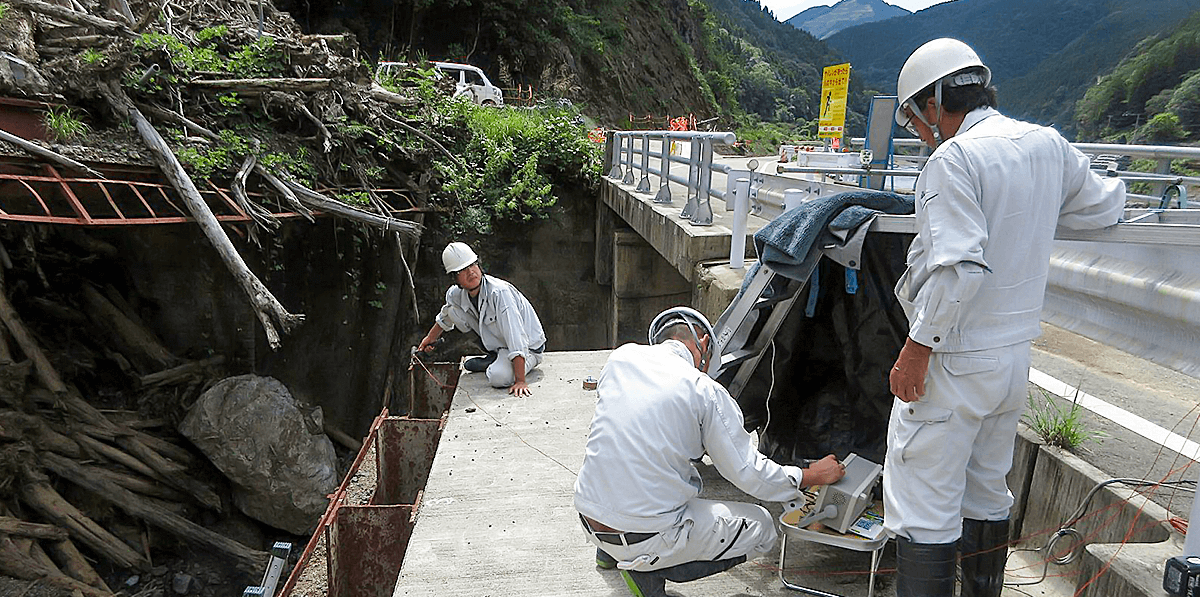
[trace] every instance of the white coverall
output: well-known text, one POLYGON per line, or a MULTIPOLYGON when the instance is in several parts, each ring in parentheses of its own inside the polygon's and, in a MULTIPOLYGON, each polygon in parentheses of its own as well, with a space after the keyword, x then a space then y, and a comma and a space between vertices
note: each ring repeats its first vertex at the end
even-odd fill
POLYGON ((1124 183, 1092 173, 1089 160, 1052 129, 1007 118, 990 107, 969 112, 956 134, 936 148, 917 181, 917 234, 908 252, 907 269, 894 290, 910 321, 909 338, 932 349, 922 398, 908 404, 895 397, 889 423, 884 482, 886 529, 917 543, 950 543, 960 538, 962 517, 985 520, 1006 520, 1013 498, 1004 479, 1011 466, 1017 424, 1026 403, 1030 341, 1040 334, 1040 319, 1055 228, 1093 229, 1115 224, 1124 211, 1124 183))
POLYGON ((753 557, 770 551, 778 536, 769 512, 757 504, 700 500, 701 478, 693 463, 706 453, 720 473, 740 489, 759 499, 780 502, 799 498, 803 471, 797 467, 779 465, 758 452, 745 428, 741 409, 725 389, 695 367, 693 357, 684 344, 674 339, 655 345, 625 344, 612 352, 598 380, 598 400, 585 451, 585 458, 575 485, 575 506, 580 514, 625 533, 658 533, 650 539, 631 545, 604 544, 588 533, 589 540, 619 561, 619 569, 651 571, 693 561, 753 557))
POLYGON ((445 331, 456 329, 475 332, 479 335, 486 350, 498 352, 498 357, 485 371, 491 386, 498 388, 510 387, 516 380, 511 360, 518 356, 524 356, 526 375, 542 362, 546 338, 540 321, 530 302, 510 283, 486 274, 482 278, 478 300, 479 308, 475 307, 467 291, 455 284, 447 290, 445 304, 436 317, 436 323, 445 331))

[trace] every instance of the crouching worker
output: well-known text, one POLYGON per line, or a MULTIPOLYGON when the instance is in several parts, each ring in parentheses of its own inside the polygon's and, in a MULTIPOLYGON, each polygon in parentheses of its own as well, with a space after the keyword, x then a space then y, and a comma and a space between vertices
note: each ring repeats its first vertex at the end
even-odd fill
POLYGON ((629 343, 612 351, 598 381, 598 400, 575 489, 574 502, 589 540, 596 545, 597 566, 603 569, 619 568, 631 592, 638 597, 665 596, 665 580, 681 583, 713 575, 770 551, 778 538, 775 524, 767 510, 756 504, 698 499, 702 479, 694 465, 706 452, 720 474, 756 499, 782 502, 799 498, 802 487, 835 482, 844 475, 844 468, 832 454, 804 469, 779 465, 758 452, 745 428, 741 410, 729 393, 705 373, 711 354, 712 328, 702 314, 682 306, 659 313, 649 328, 649 346, 629 343))
POLYGON ((525 377, 541 363, 546 339, 540 320, 529 301, 510 283, 482 272, 476 255, 467 244, 452 241, 444 250, 442 256, 444 269, 456 282, 447 291, 445 304, 436 317, 434 324, 417 349, 423 351, 429 351, 443 332, 455 329, 477 333, 488 352, 486 356, 467 359, 463 367, 470 372, 485 371, 490 385, 497 388, 509 388, 509 394, 521 397, 532 395, 525 377))

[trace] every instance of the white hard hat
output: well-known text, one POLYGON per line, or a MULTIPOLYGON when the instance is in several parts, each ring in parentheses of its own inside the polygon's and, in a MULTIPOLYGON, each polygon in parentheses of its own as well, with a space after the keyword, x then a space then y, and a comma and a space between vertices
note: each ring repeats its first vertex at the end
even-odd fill
POLYGON ((897 90, 898 103, 895 114, 895 122, 903 127, 909 119, 904 115, 903 110, 906 104, 923 89, 950 76, 970 68, 969 74, 944 81, 947 86, 957 86, 975 84, 989 85, 991 76, 990 68, 984 65, 974 50, 962 41, 950 38, 941 38, 927 42, 914 51, 905 62, 898 77, 897 90))
POLYGON ((653 345, 663 341, 662 332, 670 327, 681 323, 686 324, 691 331, 697 347, 699 348, 701 336, 708 335, 710 339, 708 349, 702 356, 700 367, 701 371, 707 371, 709 359, 711 355, 715 334, 711 325, 703 314, 689 307, 679 306, 667 309, 657 315, 652 321, 649 328, 648 337, 649 343, 653 345), (697 332, 696 326, 702 327, 702 332, 697 332))
POLYGON ((446 273, 451 274, 459 271, 469 266, 478 261, 478 257, 469 246, 461 242, 452 242, 447 245, 442 254, 442 258, 446 273))

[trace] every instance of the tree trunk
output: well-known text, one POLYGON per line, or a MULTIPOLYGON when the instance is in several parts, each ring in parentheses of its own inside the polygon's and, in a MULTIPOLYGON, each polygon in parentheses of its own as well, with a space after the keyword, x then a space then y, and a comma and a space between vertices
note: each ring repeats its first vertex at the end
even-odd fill
POLYGON ((84 307, 93 322, 108 332, 122 354, 129 359, 142 374, 158 371, 175 366, 179 363, 179 359, 169 352, 149 330, 139 325, 123 313, 94 287, 85 283, 81 289, 84 307))
MULTIPOLYGON (((47 482, 33 482, 23 485, 21 497, 28 505, 59 526, 67 529, 71 535, 92 549, 95 554, 105 558, 119 566, 143 571, 150 569, 150 562, 136 551, 89 518, 64 499, 47 482)), ((52 457, 66 460, 65 458, 51 453, 43 453, 42 458, 52 457)))
POLYGON ((249 269, 194 185, 164 140, 116 84, 101 82, 98 87, 116 111, 132 120, 160 168, 183 199, 189 210, 232 274, 247 295, 264 329, 271 349, 278 349, 281 345, 280 330, 286 334, 304 321, 303 314, 291 315, 249 269), (275 329, 276 322, 281 330, 275 329))
POLYGON ((190 542, 222 552, 231 558, 239 568, 247 572, 256 573, 264 569, 269 557, 268 553, 251 549, 239 543, 175 515, 113 483, 84 474, 80 466, 69 459, 50 453, 42 454, 42 462, 51 471, 91 491, 129 514, 142 519, 154 526, 170 532, 190 542))

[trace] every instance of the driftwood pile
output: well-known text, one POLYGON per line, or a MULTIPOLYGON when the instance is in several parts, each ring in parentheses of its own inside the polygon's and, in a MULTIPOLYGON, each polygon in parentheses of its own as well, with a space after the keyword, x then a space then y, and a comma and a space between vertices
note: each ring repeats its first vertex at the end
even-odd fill
MULTIPOLYGON (((424 212, 429 182, 427 151, 442 149, 411 116, 417 101, 385 90, 370 80, 349 36, 302 35, 289 17, 264 0, 6 0, 5 34, 18 38, 0 47, 0 57, 25 69, 19 79, 0 77, 0 95, 26 96, 73 106, 89 117, 96 139, 128 139, 138 145, 125 154, 150 155, 245 293, 273 349, 305 318, 286 309, 246 265, 177 156, 182 143, 218 146, 228 142, 224 132, 235 130, 252 141, 234 171, 223 172, 244 211, 255 218, 248 235, 278 227, 267 207, 254 204, 244 189, 251 175, 292 211, 307 216, 319 211, 375 228, 388 243, 415 242, 421 226, 398 216, 398 211, 424 212), (190 69, 173 60, 169 48, 137 49, 134 42, 149 32, 195 43, 199 31, 218 26, 227 28, 228 46, 271 36, 288 64, 286 74, 249 79, 190 69), (304 181, 260 157, 289 149, 308 148, 314 174, 304 181), (333 190, 353 190, 366 201, 352 205, 333 197, 333 190), (220 110, 220 97, 238 97, 244 114, 220 110), (146 80, 166 82, 156 91, 147 91, 146 80)), ((14 300, 13 262, 3 244, 22 240, 16 232, 0 235, 0 575, 31 580, 87 596, 113 594, 95 568, 145 570, 153 563, 146 534, 165 532, 207 553, 220 555, 248 574, 261 573, 268 556, 192 522, 183 512, 201 509, 219 513, 228 506, 217 483, 196 472, 208 464, 172 431, 172 419, 147 419, 145 412, 100 410, 94 386, 74 382, 61 368, 72 359, 48 352, 47 341, 69 342, 29 324, 47 313, 82 328, 95 327, 108 345, 102 358, 118 363, 127 383, 144 397, 159 388, 180 406, 217 378, 221 357, 187 362, 171 354, 137 318, 116 289, 93 280, 79 283, 75 300, 63 305, 29 292, 14 300), (105 523, 118 518, 141 521, 141 539, 105 523)), ((32 142, 0 129, 0 150, 16 150, 94 177, 103 176, 89 165, 106 160, 86 146, 32 142)), ((46 273, 34 262, 32 276, 48 288, 46 273)), ((345 446, 354 441, 332 429, 331 436, 345 446)))
MULTIPOLYGON (((214 532, 178 514, 186 507, 221 512, 225 505, 216 488, 194 472, 200 458, 171 432, 156 436, 148 430, 170 426, 170 420, 148 420, 129 410, 118 418, 98 410, 78 387, 63 379, 36 335, 7 298, 0 285, 0 471, 0 575, 41 582, 93 596, 112 594, 88 558, 106 562, 112 568, 145 571, 152 565, 148 541, 138 548, 86 512, 95 509, 97 500, 150 528, 169 533, 198 548, 221 555, 249 575, 264 568, 268 555, 214 532), (82 489, 89 498, 86 505, 76 506, 63 494, 63 488, 82 489)), ((83 313, 66 304, 52 307, 81 325, 89 321, 104 344, 113 346, 110 358, 125 362, 139 392, 150 393, 159 388, 193 385, 196 392, 222 362, 221 357, 184 363, 163 347, 152 333, 122 310, 120 297, 85 283, 79 295, 83 313)))

